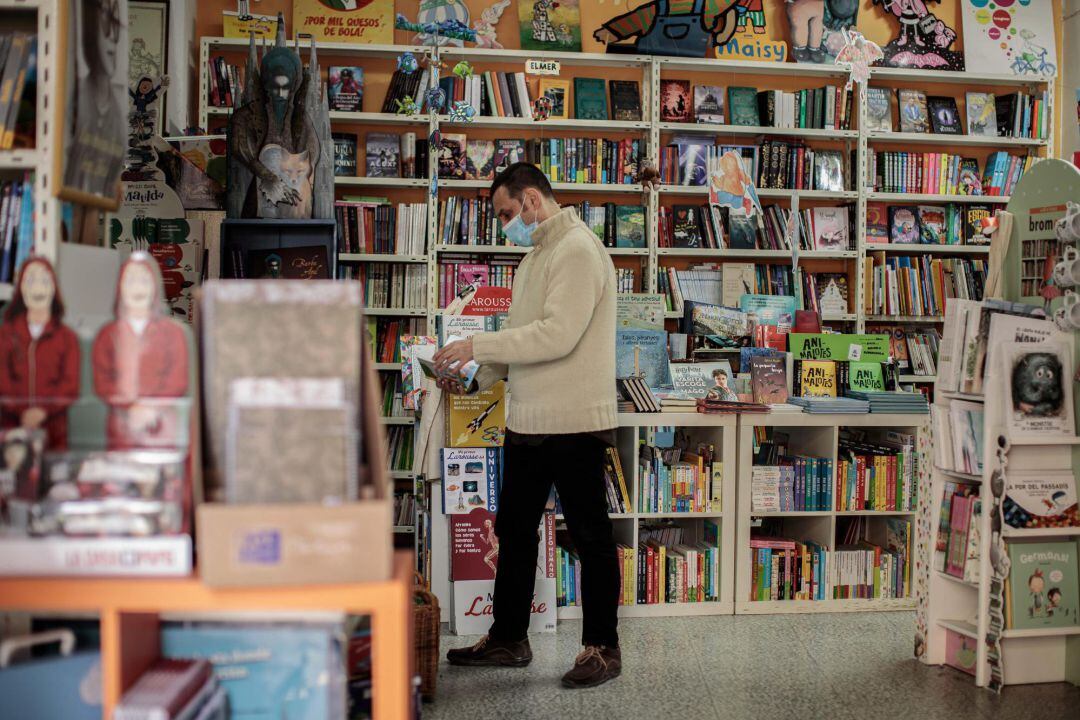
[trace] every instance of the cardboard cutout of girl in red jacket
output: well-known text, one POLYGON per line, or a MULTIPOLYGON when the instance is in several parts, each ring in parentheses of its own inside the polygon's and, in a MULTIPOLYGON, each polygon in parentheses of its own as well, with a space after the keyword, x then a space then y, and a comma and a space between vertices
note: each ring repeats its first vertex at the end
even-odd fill
POLYGON ((4 428, 42 428, 47 433, 47 450, 66 450, 68 445, 68 408, 78 398, 80 389, 80 348, 76 333, 63 323, 64 306, 53 268, 47 259, 32 256, 21 266, 12 300, 6 309, 0 331, 0 424, 4 428))
POLYGON ((93 343, 92 368, 95 392, 109 408, 106 429, 106 441, 108 449, 125 449, 155 447, 176 447, 180 442, 184 415, 176 399, 186 397, 189 386, 189 361, 187 340, 183 328, 163 311, 162 281, 156 261, 146 252, 136 252, 121 266, 114 308, 115 320, 102 327, 93 343))

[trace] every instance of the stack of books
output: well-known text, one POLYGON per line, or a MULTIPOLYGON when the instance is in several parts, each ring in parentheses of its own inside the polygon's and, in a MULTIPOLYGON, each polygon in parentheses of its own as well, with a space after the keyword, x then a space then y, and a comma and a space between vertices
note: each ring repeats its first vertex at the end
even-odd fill
POLYGON ((842 413, 862 414, 871 412, 870 403, 863 399, 857 399, 853 397, 802 397, 796 396, 789 398, 788 403, 802 407, 804 413, 817 414, 842 413))
POLYGON ((697 403, 695 398, 676 393, 659 394, 658 397, 662 412, 682 412, 697 413, 697 403))
MULTIPOLYGON (((630 377, 616 379, 617 387, 623 398, 627 399, 632 403, 634 412, 661 412, 661 405, 643 378, 630 377)), ((619 411, 627 411, 620 407, 619 411)))
POLYGON ((870 391, 848 390, 849 397, 867 401, 869 405, 869 412, 875 413, 929 414, 929 405, 925 395, 915 392, 891 391, 870 391))

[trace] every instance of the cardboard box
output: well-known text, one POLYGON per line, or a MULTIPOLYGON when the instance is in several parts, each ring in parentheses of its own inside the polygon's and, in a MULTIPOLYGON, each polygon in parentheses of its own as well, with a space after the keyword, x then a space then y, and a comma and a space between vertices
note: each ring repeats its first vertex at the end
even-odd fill
POLYGON ((316 504, 250 505, 203 504, 197 510, 197 560, 200 576, 205 584, 212 587, 336 584, 387 580, 391 576, 392 552, 392 501, 384 498, 329 507, 316 504))

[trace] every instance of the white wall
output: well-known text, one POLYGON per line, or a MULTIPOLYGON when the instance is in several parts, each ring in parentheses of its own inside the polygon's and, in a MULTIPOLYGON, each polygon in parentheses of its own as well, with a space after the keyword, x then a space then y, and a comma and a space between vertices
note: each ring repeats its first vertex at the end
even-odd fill
POLYGON ((1080 131, 1077 120, 1077 103, 1076 92, 1080 87, 1080 42, 1076 39, 1080 37, 1080 0, 1065 0, 1063 5, 1065 20, 1063 29, 1062 68, 1059 68, 1063 79, 1062 93, 1059 99, 1062 139, 1060 157, 1067 160, 1071 160, 1073 153, 1080 150, 1080 131))
POLYGON ((196 0, 173 0, 169 4, 169 55, 167 73, 170 79, 170 85, 166 95, 165 135, 179 135, 187 127, 192 124, 190 114, 193 81, 197 64, 198 48, 195 30, 196 0))

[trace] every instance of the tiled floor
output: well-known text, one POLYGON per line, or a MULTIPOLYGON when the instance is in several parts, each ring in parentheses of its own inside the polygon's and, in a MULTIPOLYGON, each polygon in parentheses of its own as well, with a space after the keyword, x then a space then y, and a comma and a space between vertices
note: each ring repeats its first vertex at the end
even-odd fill
MULTIPOLYGON (((578 651, 578 622, 561 622, 558 634, 531 637, 534 660, 526 669, 453 668, 441 661, 436 702, 423 705, 423 720, 505 718, 509 720, 551 719, 624 720, 783 718, 846 720, 1014 719, 1051 720, 1080 718, 1080 688, 1064 684, 1007 687, 1001 697, 975 687, 971 678, 951 669, 925 666, 912 658, 912 613, 865 613, 621 620, 620 629, 624 663, 622 677, 596 689, 575 691, 562 689, 558 682, 578 651)), ((474 643, 476 638, 443 636, 443 649, 474 643)))

